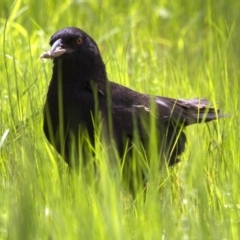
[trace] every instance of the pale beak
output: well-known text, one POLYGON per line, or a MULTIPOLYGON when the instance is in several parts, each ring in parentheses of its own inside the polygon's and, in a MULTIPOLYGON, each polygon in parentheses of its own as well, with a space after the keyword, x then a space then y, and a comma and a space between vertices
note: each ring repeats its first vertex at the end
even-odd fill
POLYGON ((66 53, 72 53, 74 50, 70 48, 65 47, 63 43, 62 44, 62 39, 57 39, 59 40, 55 41, 50 50, 44 53, 39 57, 42 58, 55 58, 60 56, 66 53))

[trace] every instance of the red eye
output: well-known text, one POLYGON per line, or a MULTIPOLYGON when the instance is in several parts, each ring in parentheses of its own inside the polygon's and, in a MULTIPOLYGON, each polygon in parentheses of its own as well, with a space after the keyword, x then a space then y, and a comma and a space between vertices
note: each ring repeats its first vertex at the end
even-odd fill
POLYGON ((78 45, 81 45, 83 41, 82 38, 78 38, 76 41, 77 46, 78 45))

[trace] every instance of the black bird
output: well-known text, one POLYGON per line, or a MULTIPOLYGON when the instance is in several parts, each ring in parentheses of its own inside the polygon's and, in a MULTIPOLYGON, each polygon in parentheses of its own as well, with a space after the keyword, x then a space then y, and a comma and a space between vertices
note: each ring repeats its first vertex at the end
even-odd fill
POLYGON ((77 141, 83 132, 87 133, 94 146, 95 123, 97 122, 97 118, 102 125, 103 133, 107 139, 114 139, 116 148, 121 158, 126 150, 132 147, 135 132, 136 132, 146 152, 148 148, 149 128, 151 119, 154 118, 156 122, 156 133, 159 138, 159 150, 162 158, 170 165, 177 163, 185 147, 186 137, 183 131, 184 127, 197 123, 212 121, 222 116, 218 110, 214 109, 207 100, 198 98, 190 99, 175 99, 157 96, 152 96, 140 93, 108 80, 106 69, 97 45, 93 39, 86 33, 80 29, 75 27, 68 27, 56 32, 50 39, 51 50, 42 54, 40 58, 49 58, 53 59, 53 75, 50 83, 44 108, 44 131, 46 136, 49 141, 64 158, 67 163, 71 166, 71 147, 73 143, 78 145, 82 143, 77 141))

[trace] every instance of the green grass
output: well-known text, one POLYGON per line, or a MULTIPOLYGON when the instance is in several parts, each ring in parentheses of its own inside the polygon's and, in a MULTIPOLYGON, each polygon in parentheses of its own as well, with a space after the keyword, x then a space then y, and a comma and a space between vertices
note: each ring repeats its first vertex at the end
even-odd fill
POLYGON ((238 239, 240 235, 240 186, 239 115, 240 46, 239 41, 240 2, 236 0, 203 0, 189 1, 185 0, 141 1, 76 1, 25 1, 17 0, 13 3, 7 0, 0 3, 0 37, 1 41, 0 60, 0 107, 1 111, 0 120, 0 239, 169 239, 238 239), (96 148, 101 174, 101 180, 90 171, 86 174, 71 174, 61 158, 49 145, 44 136, 42 129, 42 109, 51 74, 52 62, 40 60, 39 55, 49 48, 48 42, 52 33, 66 26, 78 26, 90 34, 98 43, 111 80, 130 87, 138 91, 179 98, 206 97, 226 113, 231 113, 230 117, 212 123, 193 126, 187 129, 188 144, 181 163, 176 167, 157 173, 153 168, 150 174, 150 181, 145 204, 141 200, 133 202, 128 194, 124 191, 108 165, 104 149, 96 148))

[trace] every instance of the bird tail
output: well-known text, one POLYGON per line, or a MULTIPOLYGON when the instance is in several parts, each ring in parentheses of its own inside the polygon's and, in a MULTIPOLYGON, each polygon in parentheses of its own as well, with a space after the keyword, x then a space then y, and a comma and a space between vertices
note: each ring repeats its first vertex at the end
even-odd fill
POLYGON ((184 99, 176 100, 175 104, 181 106, 188 114, 186 115, 191 116, 186 118, 185 125, 186 126, 197 123, 202 123, 207 122, 218 119, 218 118, 222 118, 227 116, 226 114, 222 114, 219 109, 216 109, 211 102, 210 102, 205 99, 193 98, 195 99, 184 99))

